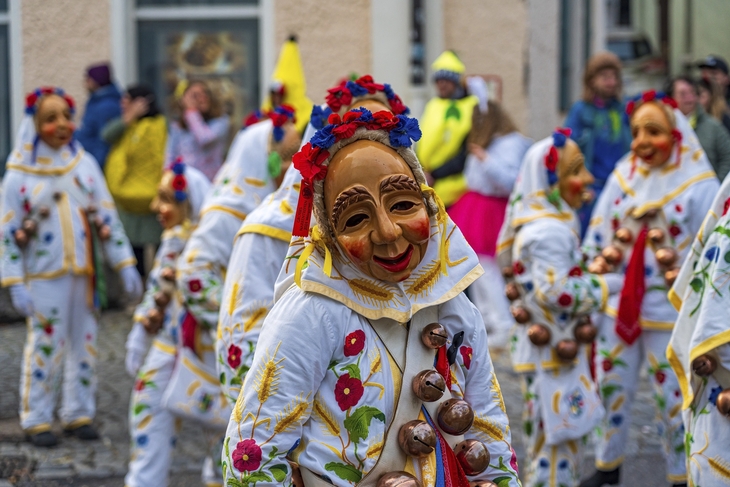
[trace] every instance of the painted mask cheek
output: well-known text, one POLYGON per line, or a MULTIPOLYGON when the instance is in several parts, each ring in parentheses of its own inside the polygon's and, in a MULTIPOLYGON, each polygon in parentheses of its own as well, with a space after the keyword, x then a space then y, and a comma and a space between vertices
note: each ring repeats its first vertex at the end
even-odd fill
POLYGON ((41 131, 42 135, 46 137, 50 137, 54 136, 58 126, 57 123, 53 122, 55 123, 49 123, 43 124, 41 131))
POLYGON ((414 243, 420 243, 429 239, 430 235, 430 229, 431 225, 425 210, 420 212, 416 215, 400 223, 403 230, 404 235, 409 242, 414 243))
POLYGON ((575 177, 569 180, 568 184, 569 190, 572 195, 577 195, 582 193, 584 189, 584 185, 582 179, 575 177))
POLYGON ((337 239, 351 259, 357 263, 363 262, 369 258, 368 255, 371 254, 370 247, 371 246, 366 236, 359 237, 351 236, 342 236, 337 239))

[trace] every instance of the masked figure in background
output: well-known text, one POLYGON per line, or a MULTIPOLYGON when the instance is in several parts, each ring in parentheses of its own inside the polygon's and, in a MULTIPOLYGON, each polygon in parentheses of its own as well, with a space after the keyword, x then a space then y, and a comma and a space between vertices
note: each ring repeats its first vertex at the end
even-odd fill
POLYGON ((65 429, 81 439, 96 439, 98 435, 92 424, 95 413, 97 319, 103 297, 103 262, 104 258, 120 273, 125 291, 134 299, 138 299, 142 291, 142 283, 135 267, 135 260, 97 162, 73 140, 73 100, 57 88, 40 88, 26 97, 26 115, 20 127, 15 149, 8 158, 2 192, 2 286, 9 286, 13 305, 28 318, 28 334, 21 371, 20 421, 22 427, 33 443, 40 446, 52 446, 58 441, 51 432, 59 372, 63 370, 63 402, 59 414, 65 429))
POLYGON ((687 449, 690 485, 706 487, 720 487, 728 484, 730 457, 727 447, 730 433, 730 350, 727 317, 729 308, 727 286, 730 273, 730 178, 726 178, 721 187, 670 293, 670 299, 680 313, 667 352, 669 362, 678 378, 683 398, 682 413, 685 429, 685 444, 687 449))
POLYGON ((568 139, 569 130, 559 129, 552 136, 533 145, 525 157, 500 238, 500 262, 508 279, 507 296, 513 301, 512 312, 518 324, 513 337, 512 357, 515 371, 521 374, 525 399, 523 426, 530 463, 525 485, 550 487, 577 486, 580 478, 583 437, 601 421, 604 410, 589 371, 590 346, 598 331, 591 321, 590 314, 605 307, 609 292, 618 292, 621 282, 617 275, 598 276, 585 273, 579 238, 580 225, 576 212, 589 197, 593 178, 584 165, 584 158, 575 142, 568 139))
POLYGON ((467 241, 478 255, 485 274, 469 288, 468 294, 482 314, 489 336, 489 347, 504 348, 507 344, 514 322, 509 310, 509 305, 504 294, 504 282, 495 258, 498 235, 503 224, 509 196, 516 181, 522 160, 532 141, 519 132, 509 116, 500 104, 489 99, 486 81, 481 76, 467 77, 467 85, 471 94, 480 99, 472 114, 472 127, 467 140, 468 154, 465 158, 465 175, 469 190, 449 210, 450 216, 463 233, 467 241))
MULTIPOLYGON (((288 250, 300 189, 301 175, 296 168, 289 167, 281 186, 247 217, 236 236, 225 282, 219 320, 217 345, 218 355, 217 367, 224 393, 233 405, 238 397, 245 375, 249 369, 263 321, 273 305, 275 284, 288 250)), ((366 75, 354 81, 348 81, 329 90, 328 105, 315 107, 304 140, 308 141, 317 129, 322 129, 332 111, 343 115, 351 107, 365 107, 372 111, 388 110, 397 115, 407 113, 407 109, 388 84, 375 84, 371 77, 366 75)), ((305 218, 303 223, 308 226, 310 221, 305 218)))
POLYGON ((596 460, 597 473, 580 485, 587 487, 618 484, 630 423, 630 413, 641 369, 645 362, 655 393, 657 414, 661 420, 668 481, 682 486, 686 481, 683 429, 680 413, 681 395, 677 378, 672 374, 665 353, 677 315, 666 295, 718 190, 719 183, 691 127, 672 99, 651 91, 626 104, 633 138, 631 152, 618 163, 596 205, 583 247, 594 260, 588 269, 600 273, 615 270, 624 275, 621 293, 611 297, 604 315, 596 348, 595 367, 606 414, 597 443, 596 460))
POLYGON ((279 299, 265 320, 251 368, 233 411, 225 442, 224 471, 229 483, 256 480, 258 485, 290 485, 292 470, 286 459, 299 464, 306 487, 334 485, 401 486, 469 485, 469 478, 487 485, 519 486, 501 390, 494 375, 481 316, 461 291, 482 273, 477 259, 429 186, 410 144, 421 136, 416 120, 386 111, 374 113, 362 108, 329 117, 330 124, 317 132, 292 161, 303 176, 293 235, 307 234, 312 207, 317 224, 304 241, 293 241, 288 258, 296 263, 295 282, 279 299))
POLYGON ((193 228, 210 183, 203 173, 192 167, 186 167, 179 159, 164 173, 151 207, 164 229, 160 246, 147 282, 147 288, 142 302, 135 310, 133 327, 127 339, 125 368, 136 380, 131 399, 129 416, 131 447, 129 470, 125 478, 125 486, 130 487, 165 486, 167 482, 178 426, 172 413, 162 406, 162 396, 168 386, 178 351, 182 344, 176 321, 180 318, 180 306, 175 296, 174 278, 177 261, 193 228))
POLYGON ((424 137, 417 147, 417 154, 425 170, 434 180, 434 189, 447 208, 456 202, 467 190, 467 184, 463 172, 465 158, 467 154, 466 139, 471 129, 473 110, 478 101, 475 96, 467 95, 463 83, 465 66, 453 51, 445 51, 432 63, 433 77, 439 96, 429 100, 420 121, 424 137))

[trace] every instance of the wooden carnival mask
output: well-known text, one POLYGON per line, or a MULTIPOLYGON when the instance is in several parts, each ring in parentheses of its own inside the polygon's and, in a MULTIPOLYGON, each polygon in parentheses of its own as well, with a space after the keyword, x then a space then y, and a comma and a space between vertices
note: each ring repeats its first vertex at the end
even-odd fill
POLYGON ((660 167, 670 159, 675 141, 672 134, 673 126, 664 108, 655 102, 648 102, 640 105, 633 113, 630 121, 633 140, 631 146, 632 151, 646 164, 651 167, 660 167))
POLYGON ((53 149, 57 150, 70 142, 74 131, 75 127, 72 121, 72 111, 67 101, 62 97, 55 94, 51 94, 43 97, 39 103, 37 111, 34 118, 36 131, 41 140, 53 149))
POLYGON ((330 162, 324 184, 324 196, 325 206, 336 241, 354 264, 367 275, 375 279, 390 282, 399 282, 407 279, 425 255, 430 235, 430 221, 420 188, 409 166, 396 151, 380 143, 368 140, 359 140, 338 151, 330 162))
POLYGON ((157 194, 152 201, 150 205, 150 209, 157 214, 157 218, 164 229, 169 229, 181 224, 190 217, 190 207, 189 198, 179 202, 175 197, 175 190, 173 187, 173 181, 176 175, 172 171, 168 170, 164 172, 159 185, 157 194))
POLYGON ((571 208, 577 209, 581 207, 584 202, 591 199, 591 194, 589 188, 594 182, 594 178, 585 165, 585 159, 578 146, 575 142, 569 139, 561 150, 561 155, 557 166, 558 186, 561 197, 571 208))

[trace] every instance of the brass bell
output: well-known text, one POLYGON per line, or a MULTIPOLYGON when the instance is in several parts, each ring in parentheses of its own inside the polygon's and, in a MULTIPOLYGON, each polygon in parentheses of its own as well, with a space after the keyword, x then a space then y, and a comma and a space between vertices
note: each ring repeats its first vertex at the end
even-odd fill
POLYGON ((469 476, 477 475, 485 470, 489 466, 490 458, 490 454, 487 448, 482 442, 472 439, 468 439, 457 444, 454 449, 457 458, 465 474, 469 476))
POLYGON ((658 215, 658 210, 656 209, 651 209, 644 213, 640 218, 644 218, 645 219, 650 220, 654 218, 658 215))
POLYGON ((17 229, 14 233, 14 237, 16 244, 16 245, 22 249, 26 247, 29 241, 29 239, 27 233, 22 229, 17 229))
POLYGON ((677 252, 674 248, 668 247, 663 247, 656 251, 655 256, 656 259, 659 264, 665 267, 670 267, 677 262, 679 256, 677 252))
POLYGON ((513 277, 514 276, 514 272, 513 267, 509 266, 504 266, 506 267, 502 267, 501 271, 502 275, 505 279, 509 279, 513 277))
POLYGON ((619 248, 613 245, 609 245, 603 249, 601 254, 609 265, 614 266, 620 263, 623 257, 623 253, 619 248))
POLYGON ((63 195, 63 193, 57 191, 52 194, 52 197, 56 202, 60 201, 63 195))
POLYGON ((629 244, 633 240, 633 236, 631 232, 628 228, 623 228, 623 227, 616 230, 614 237, 620 242, 624 244, 629 244))
POLYGON ((440 404, 437 414, 437 420, 440 428, 448 434, 456 436, 466 433, 472 426, 474 419, 474 412, 470 405, 465 400, 450 399, 440 404))
POLYGON ((28 218, 23 220, 22 224, 22 228, 26 233, 29 237, 32 237, 36 234, 37 230, 37 222, 32 219, 28 218))
POLYGON ((111 235, 111 229, 109 225, 103 224, 98 230, 98 236, 101 241, 106 241, 110 239, 111 235))
POLYGON ((148 325, 146 328, 148 332, 152 334, 156 334, 161 328, 164 315, 158 308, 153 308, 147 312, 147 317, 148 325))
POLYGON ((657 244, 661 244, 664 240, 666 235, 663 229, 659 228, 652 228, 647 232, 647 237, 652 243, 657 244))
POLYGON ((439 323, 432 323, 427 325, 422 332, 421 338, 425 346, 431 349, 437 349, 446 344, 448 340, 448 335, 445 328, 439 323))
POLYGON ((672 268, 674 269, 667 270, 664 274, 665 284, 666 282, 667 287, 671 288, 676 280, 680 271, 680 268, 672 268))
POLYGON ((88 215, 94 215, 96 214, 98 210, 96 206, 92 204, 90 204, 86 209, 87 216, 88 215))
POLYGON ((417 479, 407 472, 401 471, 393 472, 383 475, 378 481, 375 487, 422 487, 422 484, 417 479))
POLYGON ((531 316, 528 310, 521 306, 511 306, 510 310, 515 321, 520 324, 526 324, 530 320, 531 316))
POLYGON ((595 339, 598 333, 598 329, 589 320, 586 322, 584 322, 577 325, 574 330, 574 336, 577 342, 584 344, 588 344, 592 343, 595 339))
POLYGON ((162 309, 166 308, 172 298, 169 294, 162 291, 159 291, 154 294, 153 298, 156 306, 162 309))
POLYGON ((162 279, 169 282, 175 282, 176 274, 175 269, 171 267, 165 267, 160 271, 160 275, 161 279, 162 279))
POLYGON ((567 361, 571 361, 575 359, 578 353, 579 348, 578 343, 574 340, 569 340, 565 339, 558 342, 555 348, 557 356, 562 360, 567 361))
POLYGON ((719 393, 717 398, 716 405, 719 412, 724 416, 730 416, 730 389, 725 389, 719 393))
POLYGON ((543 325, 537 324, 532 324, 528 330, 528 337, 533 344, 537 346, 542 346, 546 345, 550 342, 551 334, 549 329, 543 325))
POLYGON ((442 375, 435 370, 424 370, 415 376, 412 382, 412 388, 415 395, 424 402, 432 402, 436 401, 442 397, 446 388, 446 384, 442 375))
POLYGON ((605 274, 610 271, 610 267, 608 263, 602 255, 597 257, 588 265, 587 269, 589 273, 596 274, 605 274))
POLYGON ((505 293, 507 298, 511 301, 517 300, 520 296, 520 292, 517 284, 513 282, 508 282, 505 287, 505 293))
POLYGON ((697 375, 702 377, 706 377, 714 373, 717 368, 717 363, 714 357, 706 354, 703 354, 693 360, 691 365, 693 372, 697 375))
POLYGON ((398 441, 402 450, 408 455, 419 458, 429 455, 434 449, 436 445, 437 439, 436 433, 432 427, 424 421, 418 420, 414 420, 408 422, 400 428, 398 436, 398 441))
POLYGON ((40 217, 44 219, 49 217, 50 215, 50 211, 49 207, 44 205, 39 207, 39 211, 38 212, 40 217))

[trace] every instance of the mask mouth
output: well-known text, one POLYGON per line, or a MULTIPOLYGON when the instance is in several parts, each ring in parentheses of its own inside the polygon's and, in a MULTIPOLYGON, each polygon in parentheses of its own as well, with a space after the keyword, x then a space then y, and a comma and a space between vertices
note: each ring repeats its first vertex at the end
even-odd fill
POLYGON ((594 200, 595 196, 595 192, 593 190, 589 189, 584 189, 580 196, 583 203, 589 203, 594 200))
POLYGON ((389 272, 397 273, 406 269, 410 262, 414 249, 413 245, 409 244, 408 248, 401 254, 391 259, 382 258, 377 256, 373 256, 373 261, 389 272))

